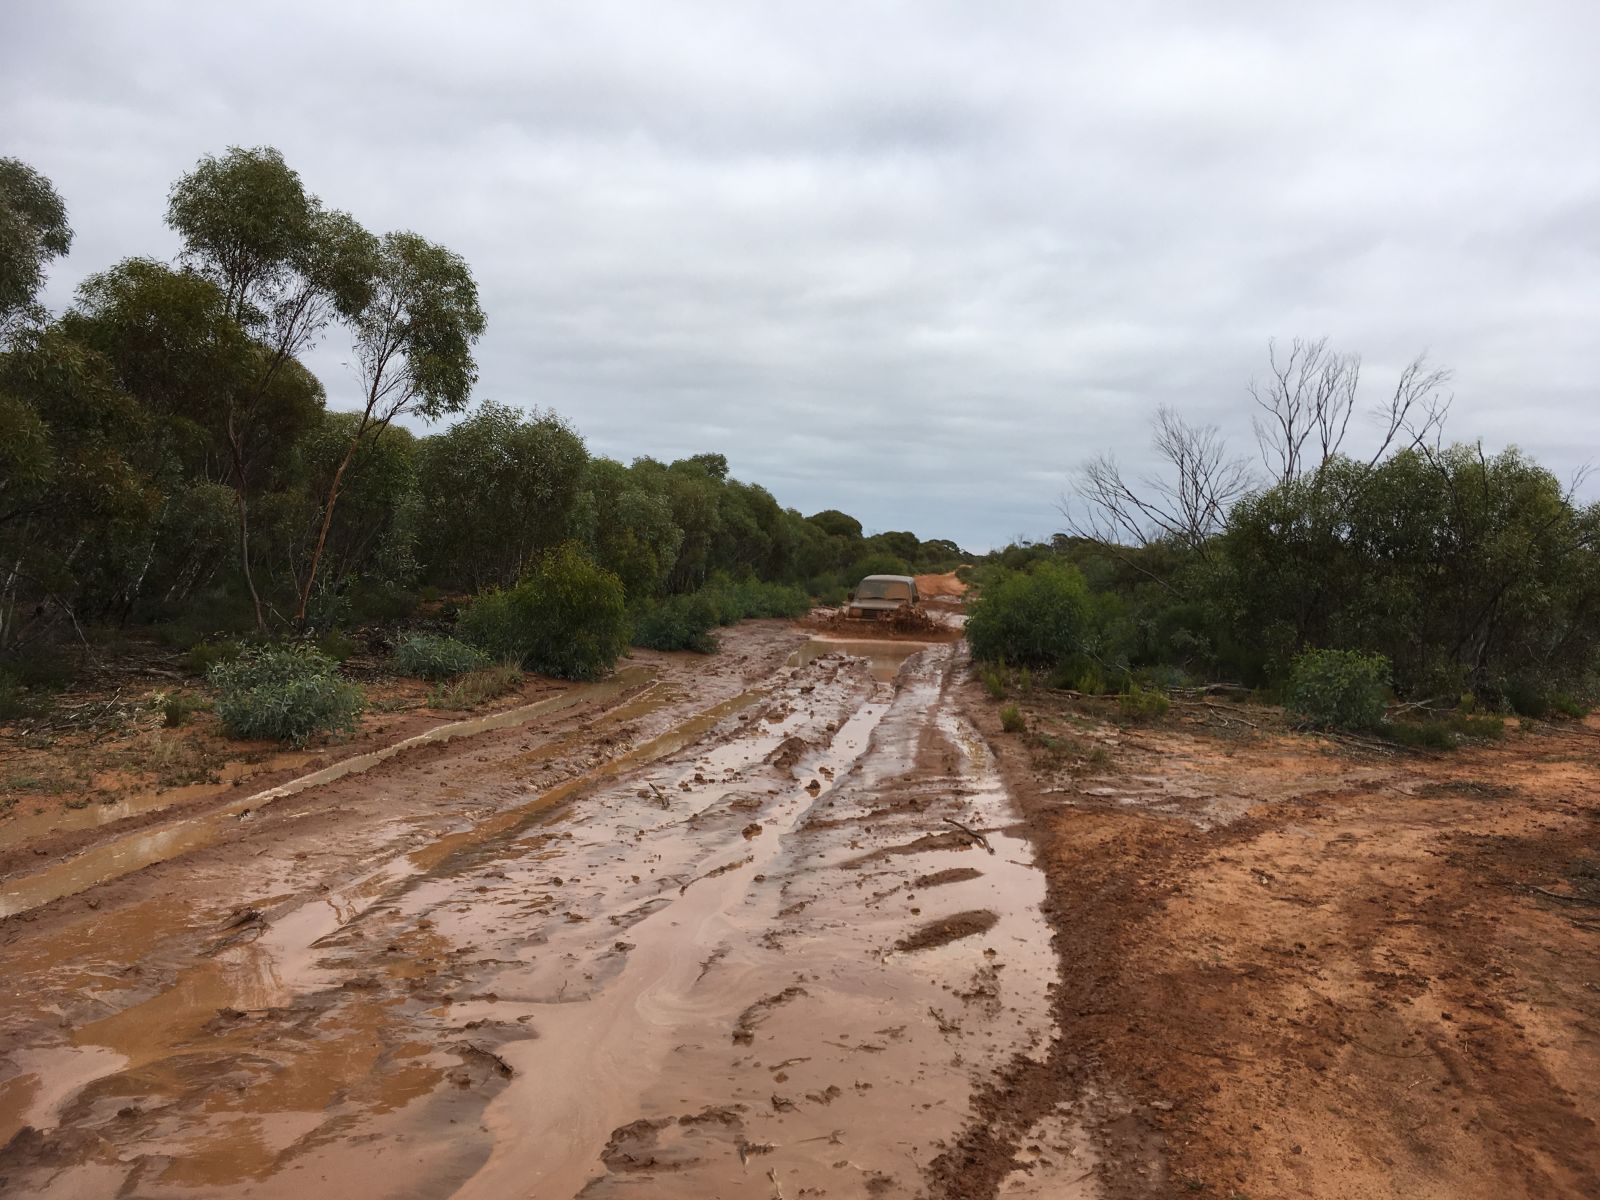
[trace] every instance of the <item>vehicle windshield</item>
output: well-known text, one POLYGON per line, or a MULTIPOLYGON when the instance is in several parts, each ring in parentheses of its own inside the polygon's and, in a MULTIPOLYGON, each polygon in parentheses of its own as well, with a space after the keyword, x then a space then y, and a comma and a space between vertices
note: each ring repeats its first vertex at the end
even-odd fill
POLYGON ((857 599, 876 599, 911 600, 911 588, 909 584, 901 581, 867 579, 862 581, 857 590, 857 599))

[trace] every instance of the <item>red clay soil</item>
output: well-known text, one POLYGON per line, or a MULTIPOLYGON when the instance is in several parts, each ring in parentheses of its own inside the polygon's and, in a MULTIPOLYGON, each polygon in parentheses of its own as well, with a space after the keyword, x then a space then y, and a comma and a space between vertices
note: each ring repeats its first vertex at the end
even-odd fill
MULTIPOLYGON (((1061 1035, 1045 1063, 1021 1065, 985 1102, 996 1116, 1067 1103, 1096 1125, 1103 1195, 1473 1200, 1600 1196, 1600 727, 1594 721, 1511 733, 1503 744, 1428 755, 1346 748, 1272 728, 1270 718, 1201 704, 1178 705, 1160 725, 1120 730, 1045 694, 1022 698, 1030 732, 1001 734, 996 705, 968 682, 965 707, 991 742, 1049 876, 1048 914, 1065 970, 1056 1003, 1061 1035)), ((983 1120, 981 1116, 945 1163, 968 1182, 1001 1176, 1012 1152, 983 1120)))

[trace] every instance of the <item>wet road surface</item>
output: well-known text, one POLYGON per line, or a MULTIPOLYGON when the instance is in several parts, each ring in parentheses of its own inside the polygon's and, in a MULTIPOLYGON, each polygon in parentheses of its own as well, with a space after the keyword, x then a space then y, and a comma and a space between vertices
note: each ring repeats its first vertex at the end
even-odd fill
MULTIPOLYGON (((466 771, 437 760, 425 784, 475 820, 415 825, 399 847, 309 887, 310 849, 229 866, 248 898, 219 921, 216 871, 204 873, 204 840, 237 815, 208 815, 206 827, 141 833, 196 841, 196 866, 171 865, 171 890, 134 892, 63 937, 9 940, 11 1068, 0 1082, 0 1159, 0 1193, 37 1196, 754 1197, 927 1195, 926 1167, 972 1121, 971 1096, 1018 1055, 1041 1056, 1051 1040, 1048 992, 1059 970, 1039 908, 1045 889, 988 752, 948 695, 959 647, 810 641, 768 676, 651 725, 662 699, 646 689, 510 759, 466 771), (574 764, 547 783, 540 772, 556 760, 574 764)), ((1071 1127, 1037 1130, 1000 1194, 1071 1196, 1091 1164, 1071 1127)), ((381 792, 394 765, 376 766, 360 787, 381 792)), ((314 803, 314 788, 275 803, 314 803)))

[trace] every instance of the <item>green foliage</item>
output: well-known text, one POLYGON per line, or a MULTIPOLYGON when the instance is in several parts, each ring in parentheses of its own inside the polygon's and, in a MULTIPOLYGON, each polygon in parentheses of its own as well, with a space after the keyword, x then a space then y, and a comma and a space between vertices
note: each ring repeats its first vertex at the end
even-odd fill
POLYGON ((1005 660, 1014 664, 1047 668, 1075 660, 1083 654, 1090 631, 1090 602, 1082 575, 1073 567, 1042 561, 1031 572, 1007 571, 988 584, 969 608, 965 633, 975 658, 987 661, 1005 660))
POLYGON ((1315 728, 1361 730, 1376 728, 1383 718, 1391 667, 1385 656, 1357 651, 1324 649, 1304 651, 1291 663, 1285 697, 1285 710, 1304 725, 1315 728))
POLYGON ((998 700, 1006 695, 1008 688, 1007 675, 1003 660, 995 664, 987 664, 982 666, 980 672, 980 678, 985 691, 993 698, 998 700))
POLYGON ((705 654, 715 653, 719 645, 711 630, 721 623, 722 611, 713 597, 703 591, 689 594, 667 597, 648 606, 636 621, 633 638, 634 645, 665 651, 687 650, 705 654))
POLYGON ((43 283, 45 266, 68 251, 74 236, 67 222, 65 204, 49 180, 24 163, 14 158, 0 158, 0 333, 4 333, 11 322, 26 313, 43 283))
POLYGON ((589 460, 583 440, 555 413, 535 411, 529 414, 491 402, 422 445, 416 475, 424 516, 421 535, 421 558, 432 577, 476 590, 512 584, 532 558, 561 541, 572 520, 589 460))
POLYGON ((1166 715, 1170 706, 1169 698, 1161 691, 1141 687, 1137 682, 1129 681, 1128 686, 1118 697, 1119 712, 1126 721, 1141 722, 1157 719, 1166 715))
POLYGON ((462 616, 457 627, 462 637, 497 661, 515 662, 542 674, 579 679, 598 679, 609 673, 628 644, 629 626, 623 587, 617 576, 592 562, 576 544, 568 542, 542 556, 513 588, 491 590, 480 596, 462 616))
POLYGON ((438 680, 461 674, 487 665, 486 656, 476 648, 451 637, 422 634, 416 634, 404 638, 399 642, 393 657, 393 666, 400 674, 428 680, 438 680))
POLYGON ((1411 748, 1446 750, 1456 749, 1464 740, 1498 740, 1505 736, 1505 728, 1502 719, 1490 716, 1475 716, 1457 713, 1447 717, 1416 720, 1399 720, 1382 724, 1380 732, 1391 740, 1411 748))
POLYGON ((366 704, 361 689, 339 677, 333 660, 307 645, 262 647, 244 652, 235 659, 213 666, 208 679, 218 693, 215 710, 226 732, 235 738, 284 741, 300 747, 315 733, 353 731, 366 704))
POLYGON ((361 651, 361 643, 341 629, 331 629, 316 638, 317 649, 323 654, 338 663, 342 663, 361 651))
POLYGON ((34 715, 42 709, 41 699, 26 687, 16 672, 12 670, 0 670, 0 721, 15 720, 34 715))
POLYGON ((179 727, 187 724, 195 712, 204 710, 208 705, 205 698, 191 693, 171 692, 164 697, 161 705, 165 727, 179 727))
POLYGON ((216 641, 201 641, 194 644, 180 657, 180 664, 187 673, 198 676, 207 676, 216 665, 234 660, 244 651, 241 642, 230 640, 216 641))
POLYGON ((518 689, 524 680, 523 670, 514 663, 498 663, 473 669, 432 691, 427 701, 434 708, 462 710, 474 708, 518 689))
POLYGON ((711 632, 715 626, 732 624, 743 619, 773 617, 798 617, 811 609, 810 599, 801 588, 751 579, 735 580, 719 574, 701 589, 687 594, 667 597, 645 607, 635 623, 634 644, 660 650, 686 650, 714 654, 718 644, 711 632))
POLYGON ((1014 702, 1004 706, 1000 711, 1000 719, 1002 730, 1007 733, 1020 733, 1026 730, 1026 721, 1020 709, 1014 702))

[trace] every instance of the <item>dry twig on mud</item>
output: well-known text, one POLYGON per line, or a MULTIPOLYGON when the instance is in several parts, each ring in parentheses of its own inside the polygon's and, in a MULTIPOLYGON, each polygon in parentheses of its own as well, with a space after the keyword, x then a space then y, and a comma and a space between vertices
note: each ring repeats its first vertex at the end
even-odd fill
POLYGON ((652 792, 660 807, 664 809, 670 809, 671 805, 669 799, 655 783, 647 781, 648 786, 652 792))
POLYGON ((943 821, 959 830, 992 855, 996 853, 994 849, 984 835, 964 824, 951 818, 945 817, 943 821))

